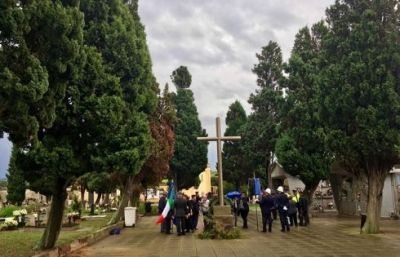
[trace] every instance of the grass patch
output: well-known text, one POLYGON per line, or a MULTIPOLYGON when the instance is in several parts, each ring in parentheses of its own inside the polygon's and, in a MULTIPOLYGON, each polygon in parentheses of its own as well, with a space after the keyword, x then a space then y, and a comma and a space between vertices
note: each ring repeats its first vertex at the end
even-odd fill
MULTIPOLYGON (((1 251, 0 256, 17 257, 26 257, 34 255, 39 252, 33 250, 40 240, 43 233, 44 229, 36 229, 28 231, 25 231, 22 229, 18 230, 12 231, 0 231, 0 247, 1 251)), ((101 219, 96 219, 90 220, 80 221, 79 226, 80 229, 85 229, 85 231, 74 230, 72 231, 65 230, 61 230, 59 237, 56 243, 56 247, 65 244, 70 243, 82 237, 89 235, 98 230, 106 226, 108 222, 112 215, 110 212, 105 218, 101 219)))

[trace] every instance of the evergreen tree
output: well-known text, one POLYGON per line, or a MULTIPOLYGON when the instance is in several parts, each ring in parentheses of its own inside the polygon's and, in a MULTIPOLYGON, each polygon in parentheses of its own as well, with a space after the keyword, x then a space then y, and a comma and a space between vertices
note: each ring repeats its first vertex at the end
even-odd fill
MULTIPOLYGON (((240 146, 243 143, 240 141, 225 141, 223 145, 222 162, 223 166, 224 180, 229 182, 235 185, 235 189, 239 190, 241 185, 247 184, 247 180, 252 176, 252 171, 248 169, 246 165, 246 161, 244 155, 240 146)), ((246 123, 247 117, 245 111, 243 107, 238 100, 234 102, 234 103, 230 105, 225 121, 227 127, 225 131, 224 136, 239 136, 243 127, 246 123)))
POLYGON ((337 0, 326 12, 329 30, 328 37, 324 40, 322 62, 323 68, 321 78, 321 114, 327 130, 329 147, 335 154, 336 160, 348 171, 365 182, 364 190, 368 191, 367 220, 363 229, 367 233, 379 233, 379 224, 384 182, 393 166, 399 161, 400 121, 398 117, 400 110, 400 78, 399 74, 400 58, 398 20, 399 14, 398 1, 389 0, 373 1, 337 0))
POLYGON ((277 130, 279 105, 282 100, 282 93, 279 82, 282 78, 282 55, 281 50, 277 43, 273 42, 269 42, 267 46, 263 47, 261 54, 256 54, 259 63, 255 65, 252 71, 257 75, 257 84, 259 87, 255 94, 251 94, 248 101, 252 106, 253 113, 249 115, 247 122, 242 133, 244 143, 242 147, 246 158, 249 163, 250 168, 258 175, 264 174, 269 187, 272 187, 271 172, 269 169, 272 159, 272 154, 275 150, 275 144, 278 137, 277 130))
POLYGON ((191 75, 188 70, 186 66, 181 66, 174 70, 171 76, 172 81, 177 88, 182 89, 188 89, 190 86, 192 81, 191 80, 191 75))
POLYGON ((11 204, 20 205, 25 200, 25 196, 26 188, 24 175, 23 171, 18 168, 17 163, 18 156, 20 152, 19 148, 13 147, 8 169, 8 174, 6 175, 7 179, 7 199, 11 204))
MULTIPOLYGON (((146 189, 151 186, 158 186, 161 180, 166 176, 169 169, 169 164, 174 152, 174 140, 175 138, 173 129, 176 122, 176 110, 172 102, 172 94, 170 91, 167 83, 162 93, 158 92, 158 104, 156 109, 149 117, 152 136, 151 150, 151 154, 143 166, 139 174, 135 178, 135 182, 137 183, 136 190, 131 200, 131 204, 136 205, 139 199, 141 189, 146 189)), ((160 91, 157 83, 155 82, 157 91, 160 91)))
POLYGON ((0 137, 2 137, 4 132, 9 133, 10 140, 18 146, 26 146, 30 140, 36 140, 39 128, 45 129, 50 128, 56 116, 55 110, 58 103, 63 99, 67 87, 71 80, 74 80, 84 62, 84 55, 81 50, 83 21, 82 16, 78 9, 79 1, 62 1, 40 0, 25 1, 7 0, 0 3, 0 137))
POLYGON ((322 41, 327 32, 327 28, 321 22, 314 25, 310 31, 308 27, 302 28, 297 34, 289 62, 285 66, 286 77, 280 85, 285 89, 286 95, 280 112, 281 116, 280 128, 282 133, 277 143, 276 152, 279 162, 284 167, 284 171, 294 176, 299 176, 302 181, 305 185, 305 191, 310 200, 320 181, 329 178, 333 157, 327 150, 324 130, 319 116, 318 93, 319 95, 318 85, 319 71, 318 67, 322 41))
POLYGON ((183 73, 181 67, 174 71, 172 76, 173 82, 177 88, 177 93, 173 95, 173 103, 176 107, 177 122, 175 128, 175 136, 174 155, 170 164, 170 174, 175 178, 178 189, 187 188, 195 185, 198 181, 197 179, 199 174, 206 168, 207 162, 207 147, 208 143, 198 141, 196 137, 203 137, 207 135, 204 129, 202 129, 198 114, 197 109, 194 103, 194 99, 193 92, 189 89, 190 83, 186 79, 183 87, 176 74, 184 78, 191 78, 191 76, 187 69, 186 70, 187 74, 183 73))
POLYGON ((134 178, 140 171, 150 154, 151 134, 148 117, 153 111, 157 104, 157 98, 153 86, 153 79, 150 55, 147 47, 144 29, 137 14, 137 2, 135 1, 124 4, 120 1, 104 1, 84 0, 80 6, 85 15, 86 29, 85 40, 87 44, 95 47, 101 54, 106 71, 117 76, 119 80, 119 91, 122 95, 117 94, 123 101, 121 113, 123 118, 116 117, 116 121, 109 124, 107 132, 98 138, 102 143, 95 146, 96 155, 93 159, 97 171, 117 172, 120 176, 122 197, 119 208, 109 223, 114 223, 120 220, 132 194, 134 178))

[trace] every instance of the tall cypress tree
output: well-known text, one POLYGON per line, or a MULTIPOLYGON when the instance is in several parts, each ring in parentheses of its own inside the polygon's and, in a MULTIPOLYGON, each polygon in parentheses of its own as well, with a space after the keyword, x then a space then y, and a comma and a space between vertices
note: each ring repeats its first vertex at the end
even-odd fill
POLYGON ((18 156, 20 152, 19 148, 13 147, 11 156, 8 169, 8 174, 6 175, 7 179, 7 200, 11 203, 17 205, 21 205, 25 198, 26 188, 24 174, 22 170, 18 168, 17 163, 18 156))
POLYGON ((104 1, 84 0, 81 6, 82 10, 85 14, 86 31, 85 38, 87 44, 93 46, 101 53, 106 72, 113 74, 118 77, 120 97, 123 101, 121 113, 122 117, 109 126, 108 132, 103 134, 99 139, 102 143, 95 146, 97 152, 94 160, 97 170, 110 172, 117 171, 123 182, 120 186, 122 193, 121 205, 109 223, 114 223, 119 220, 132 194, 134 178, 140 171, 143 165, 150 154, 151 134, 148 117, 153 111, 157 104, 157 98, 153 86, 153 79, 150 55, 147 47, 144 29, 137 14, 137 2, 135 1, 125 4, 121 1, 104 1))
POLYGON ((203 137, 207 135, 204 129, 202 129, 198 114, 197 109, 194 103, 194 98, 193 93, 189 88, 191 84, 191 76, 188 70, 185 66, 181 66, 173 72, 171 77, 173 82, 177 88, 177 92, 173 97, 173 103, 176 107, 177 113, 177 122, 175 128, 175 137, 174 156, 171 161, 170 168, 170 173, 177 181, 177 189, 188 188, 198 183, 197 176, 206 168, 207 162, 207 147, 208 143, 197 141, 197 137, 203 137))
POLYGON ((57 105, 63 98, 69 82, 75 78, 84 62, 84 55, 81 51, 83 22, 82 16, 78 9, 79 1, 63 1, 41 0, 23 1, 8 0, 0 2, 0 42, 1 46, 0 55, 0 138, 4 132, 9 133, 10 140, 18 146, 26 146, 30 140, 36 140, 39 128, 47 129, 51 126, 56 116, 55 109, 57 105))
POLYGON ((328 132, 328 141, 330 149, 334 152, 337 160, 343 167, 359 179, 365 182, 364 190, 368 193, 367 214, 367 220, 363 229, 367 233, 379 233, 379 224, 384 182, 393 166, 399 161, 400 127, 399 115, 400 111, 400 77, 399 73, 400 59, 398 20, 399 14, 398 1, 389 0, 375 1, 364 1, 337 0, 326 12, 329 32, 323 46, 324 53, 322 57, 323 71, 321 78, 321 95, 322 117, 328 132))
POLYGON ((253 67, 253 73, 257 75, 257 82, 258 88, 255 94, 251 94, 248 101, 252 106, 253 113, 249 115, 248 120, 243 131, 243 141, 245 142, 242 147, 248 161, 253 171, 265 178, 269 187, 272 187, 271 174, 269 169, 272 159, 271 153, 275 151, 275 144, 278 137, 277 130, 279 105, 282 100, 282 91, 279 82, 282 77, 282 53, 280 48, 277 43, 271 41, 267 46, 263 47, 261 53, 256 55, 259 62, 253 67))
MULTIPOLYGON (((224 180, 234 184, 237 190, 239 190, 241 185, 247 184, 247 180, 252 176, 252 171, 248 169, 246 160, 241 148, 242 142, 238 141, 225 141, 223 147, 223 154, 222 152, 223 163, 222 161, 224 176, 224 180)), ((230 105, 225 119, 225 123, 227 127, 225 131, 224 136, 236 136, 240 135, 244 125, 246 124, 247 118, 245 111, 243 107, 239 101, 235 101, 234 103, 230 105)))
POLYGON ((294 176, 299 176, 302 181, 305 185, 306 195, 311 198, 320 181, 329 178, 333 157, 326 148, 326 139, 321 120, 319 116, 319 106, 318 102, 319 92, 318 86, 319 76, 319 55, 321 51, 322 41, 327 32, 327 28, 324 26, 323 22, 319 22, 311 28, 312 34, 308 27, 304 27, 297 33, 293 49, 289 61, 285 66, 286 77, 281 84, 286 93, 280 112, 280 136, 277 143, 276 152, 279 162, 284 168, 286 172, 294 176))

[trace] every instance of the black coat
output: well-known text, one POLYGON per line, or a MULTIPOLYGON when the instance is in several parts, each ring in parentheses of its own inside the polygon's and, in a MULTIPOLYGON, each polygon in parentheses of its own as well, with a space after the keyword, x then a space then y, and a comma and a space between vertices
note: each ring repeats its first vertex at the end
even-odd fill
POLYGON ((163 211, 166 205, 166 199, 165 197, 161 197, 159 201, 158 208, 158 212, 160 215, 163 211))
POLYGON ((305 213, 303 212, 308 212, 308 201, 306 196, 302 195, 301 195, 299 199, 298 206, 299 211, 305 213))
POLYGON ((278 209, 278 211, 283 212, 287 212, 289 207, 289 201, 288 196, 284 193, 279 193, 279 194, 274 197, 276 197, 275 202, 276 200, 276 205, 278 209), (286 211, 285 209, 286 206, 286 211))
POLYGON ((178 217, 184 217, 188 214, 188 210, 187 201, 185 199, 181 198, 177 198, 174 202, 174 205, 175 215, 173 216, 178 217))
POLYGON ((262 214, 263 213, 270 213, 272 208, 274 207, 275 203, 274 197, 270 195, 265 195, 263 196, 262 196, 259 202, 262 214))
POLYGON ((190 200, 192 207, 192 211, 194 215, 198 215, 199 213, 199 209, 200 211, 199 207, 199 203, 195 200, 190 200))

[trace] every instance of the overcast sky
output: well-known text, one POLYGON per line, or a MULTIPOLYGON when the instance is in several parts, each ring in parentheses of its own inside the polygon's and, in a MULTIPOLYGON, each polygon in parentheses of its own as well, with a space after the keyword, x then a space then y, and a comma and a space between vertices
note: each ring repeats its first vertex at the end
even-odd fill
MULTIPOLYGON (((153 63, 153 71, 162 88, 168 82, 171 90, 176 90, 170 79, 171 72, 182 65, 187 67, 192 76, 192 84, 190 88, 194 93, 195 101, 202 126, 206 129, 209 136, 215 136, 215 118, 220 116, 223 134, 225 127, 225 117, 229 107, 236 100, 240 101, 249 115, 251 109, 247 102, 250 94, 256 92, 256 76, 250 71, 257 62, 255 54, 261 52, 261 48, 267 45, 270 40, 275 41, 281 46, 285 61, 289 56, 295 36, 299 29, 307 25, 311 26, 325 17, 325 9, 335 0, 254 0, 250 1, 236 0, 210 0, 206 1, 194 0, 139 0, 139 13, 147 32, 147 43, 149 47, 153 63)), ((3 139, 0 143, 0 178, 4 178, 9 160, 11 144, 3 139)), ((216 144, 212 141, 209 145, 208 160, 214 170, 216 158, 216 144)))

